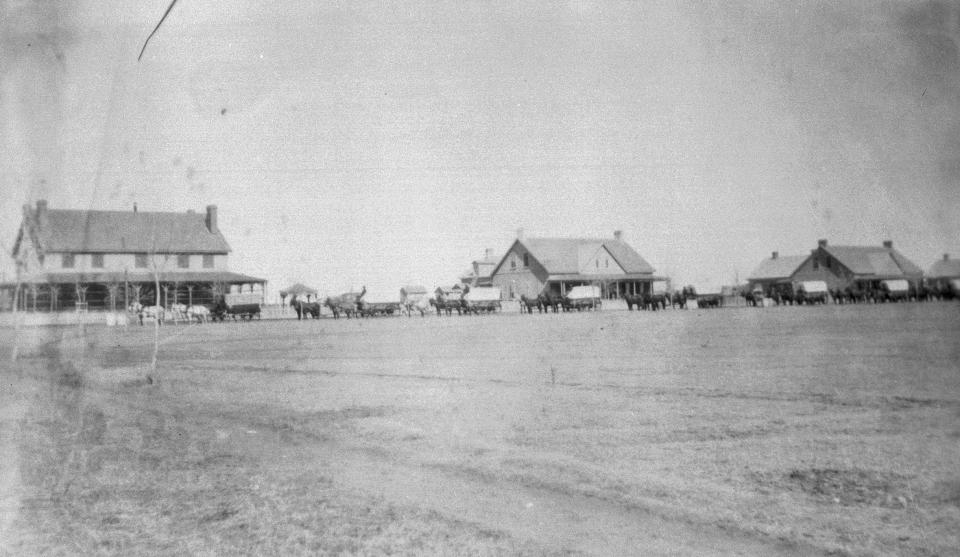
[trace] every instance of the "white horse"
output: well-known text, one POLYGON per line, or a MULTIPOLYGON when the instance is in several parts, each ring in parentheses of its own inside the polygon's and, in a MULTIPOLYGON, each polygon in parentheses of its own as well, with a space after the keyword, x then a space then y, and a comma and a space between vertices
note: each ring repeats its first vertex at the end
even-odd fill
POLYGON ((174 304, 170 306, 170 311, 175 322, 179 322, 181 320, 189 320, 188 311, 188 306, 185 304, 174 304))
POLYGON ((430 300, 431 299, 425 295, 413 300, 409 300, 401 306, 404 312, 407 316, 411 316, 414 311, 418 311, 422 316, 431 311, 430 300))
POLYGON ((186 317, 192 322, 195 318, 198 323, 206 323, 210 318, 210 311, 206 306, 200 305, 192 305, 186 308, 186 317))
POLYGON ((128 307, 128 311, 137 315, 140 323, 143 326, 145 317, 149 319, 155 319, 160 324, 162 324, 164 317, 164 310, 162 306, 144 306, 138 302, 134 302, 128 307))

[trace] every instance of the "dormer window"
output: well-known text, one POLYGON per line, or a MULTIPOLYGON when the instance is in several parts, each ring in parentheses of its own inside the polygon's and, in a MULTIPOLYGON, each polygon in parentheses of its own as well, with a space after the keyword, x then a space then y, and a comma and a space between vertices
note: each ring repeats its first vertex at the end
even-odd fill
POLYGON ((203 268, 214 268, 214 256, 211 254, 204 254, 202 262, 203 268))
POLYGON ((74 268, 75 264, 75 255, 71 253, 62 254, 62 268, 74 268))

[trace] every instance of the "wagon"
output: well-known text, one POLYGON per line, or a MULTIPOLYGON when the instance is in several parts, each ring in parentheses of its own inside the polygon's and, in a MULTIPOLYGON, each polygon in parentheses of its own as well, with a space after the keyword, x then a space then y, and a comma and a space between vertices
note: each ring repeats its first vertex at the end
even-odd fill
POLYGON ((499 287, 477 287, 469 290, 463 297, 463 300, 466 310, 473 313, 492 313, 501 309, 501 291, 499 287))
POLYGON ((881 296, 884 301, 903 301, 908 299, 910 288, 907 280, 898 279, 894 280, 880 280, 880 288, 881 296))
POLYGON ((211 311, 212 319, 217 320, 224 321, 226 317, 231 317, 235 320, 239 318, 241 320, 251 320, 255 317, 260 320, 261 314, 261 302, 262 298, 260 294, 227 294, 217 303, 211 311))
POLYGON ((366 316, 394 315, 400 313, 401 306, 401 302, 364 302, 361 304, 360 311, 361 315, 366 316))
POLYGON ((798 304, 810 304, 819 303, 823 304, 827 303, 829 294, 827 284, 823 281, 801 281, 796 284, 795 292, 796 294, 796 300, 798 304))
POLYGON ((565 310, 599 309, 602 303, 601 296, 601 290, 599 286, 577 286, 572 288, 563 298, 563 306, 565 310))

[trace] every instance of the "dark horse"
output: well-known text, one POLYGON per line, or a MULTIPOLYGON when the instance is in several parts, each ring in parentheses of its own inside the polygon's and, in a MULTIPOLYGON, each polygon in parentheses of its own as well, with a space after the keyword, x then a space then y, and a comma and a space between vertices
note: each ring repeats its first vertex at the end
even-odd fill
POLYGON ((638 310, 644 309, 644 296, 641 294, 624 294, 622 297, 628 306, 628 310, 632 311, 635 305, 638 310))
POLYGON ((466 308, 463 296, 468 291, 460 292, 459 295, 448 295, 438 290, 434 298, 429 301, 436 309, 438 317, 445 312, 449 317, 455 309, 459 316, 463 314, 466 308))
POLYGON ((558 312, 560 307, 563 307, 563 296, 557 293, 552 292, 546 288, 538 295, 538 300, 543 309, 544 312, 548 312, 551 307, 554 313, 558 312))
POLYGON ((521 307, 521 312, 526 312, 532 314, 534 308, 537 308, 538 312, 542 313, 545 309, 543 305, 540 301, 539 297, 529 298, 524 295, 520 295, 521 307))
POLYGON ((320 319, 320 303, 316 302, 305 302, 301 300, 295 295, 291 300, 290 304, 295 310, 297 314, 298 320, 306 319, 308 315, 316 319, 320 319))
POLYGON ((346 293, 333 297, 327 297, 323 304, 332 311, 335 319, 338 318, 341 312, 345 313, 348 318, 355 316, 359 316, 363 306, 362 299, 366 292, 365 285, 359 294, 355 293, 346 293))

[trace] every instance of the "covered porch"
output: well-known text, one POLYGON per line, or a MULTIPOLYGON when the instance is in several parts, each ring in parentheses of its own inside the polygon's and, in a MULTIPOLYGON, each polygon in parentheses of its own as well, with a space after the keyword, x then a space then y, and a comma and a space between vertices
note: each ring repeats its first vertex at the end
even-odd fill
POLYGON ((261 298, 265 297, 266 280, 231 272, 219 273, 164 273, 157 277, 141 274, 133 275, 121 272, 107 273, 52 273, 30 278, 19 283, 0 283, 0 310, 12 310, 15 304, 18 311, 33 312, 84 311, 115 311, 122 310, 135 303, 146 305, 160 305, 168 309, 174 304, 197 305, 212 305, 218 297, 232 293, 242 293, 260 294, 261 298))
POLYGON ((658 282, 664 283, 668 280, 664 277, 639 274, 615 275, 572 275, 550 275, 544 285, 551 293, 563 295, 575 286, 594 285, 600 287, 602 299, 618 299, 625 295, 638 295, 649 294, 655 290, 654 284, 658 282))

